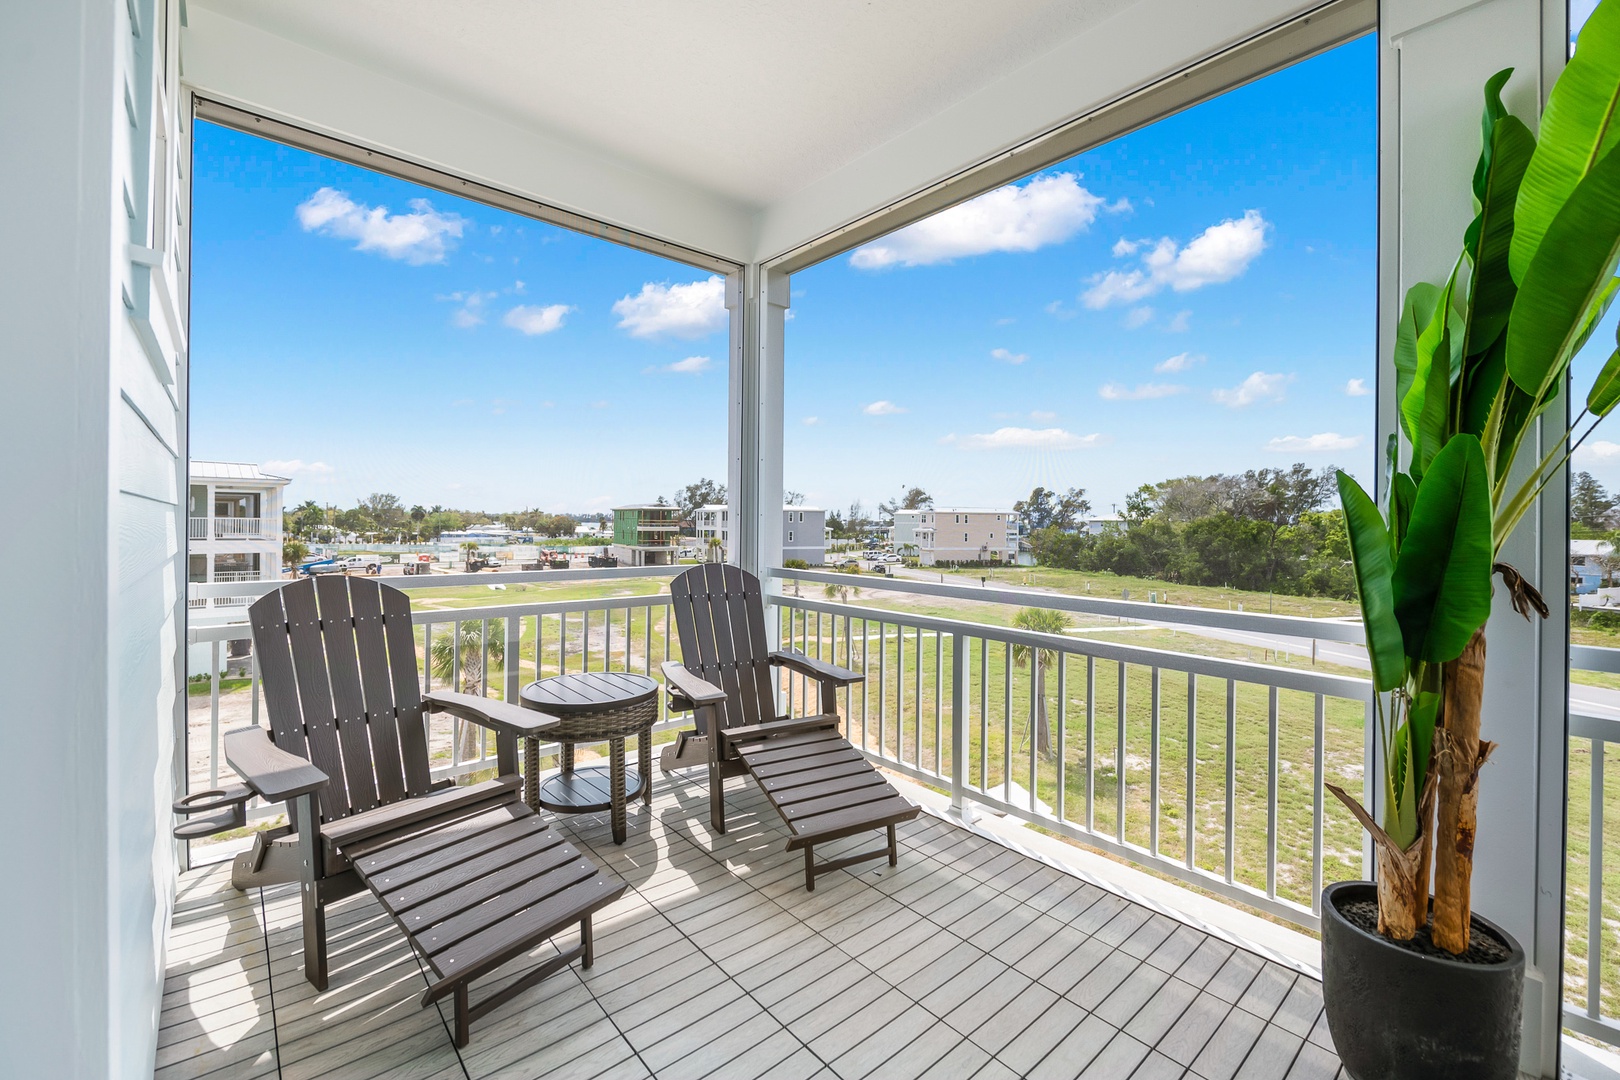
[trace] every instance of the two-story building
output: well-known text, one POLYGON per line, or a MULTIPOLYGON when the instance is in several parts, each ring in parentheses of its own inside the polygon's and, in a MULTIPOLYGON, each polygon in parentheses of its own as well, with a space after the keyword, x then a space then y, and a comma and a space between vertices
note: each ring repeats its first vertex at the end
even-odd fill
MULTIPOLYGON (((194 583, 275 580, 281 576, 283 535, 283 490, 291 480, 264 472, 257 464, 192 460, 189 466, 188 581, 194 583)), ((242 602, 223 603, 217 600, 210 606, 193 602, 193 610, 228 616, 232 620, 241 617, 242 602)))
MULTIPOLYGON (((827 542, 826 513, 823 508, 785 504, 783 511, 782 560, 802 560, 812 567, 825 564, 827 542)), ((713 549, 709 541, 719 539, 721 552, 730 552, 729 509, 725 504, 710 504, 698 508, 693 515, 695 535, 699 546, 706 554, 713 549)))
POLYGON ((676 561, 681 513, 679 507, 654 504, 638 504, 613 509, 613 553, 622 566, 658 566, 673 565, 676 561))
POLYGON ((966 563, 1013 563, 1017 561, 1021 535, 1019 516, 1013 510, 998 508, 946 507, 923 510, 915 531, 920 563, 926 566, 966 563))

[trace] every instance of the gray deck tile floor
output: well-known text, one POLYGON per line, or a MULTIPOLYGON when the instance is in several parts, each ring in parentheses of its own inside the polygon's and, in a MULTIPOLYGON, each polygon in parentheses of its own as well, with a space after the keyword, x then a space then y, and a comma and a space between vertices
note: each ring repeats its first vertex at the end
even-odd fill
MULTIPOLYGON (((705 790, 686 779, 663 778, 651 809, 633 808, 628 843, 612 845, 605 815, 559 818, 554 824, 631 889, 596 921, 597 962, 589 972, 573 967, 531 988, 474 1025, 471 1046, 457 1052, 441 1007, 418 1004, 427 977, 404 939, 368 893, 329 907, 330 989, 319 994, 303 979, 298 900, 292 886, 236 893, 222 864, 182 875, 171 930, 156 1074, 158 1080, 246 1078, 605 1078, 827 1080, 990 1080, 1013 1077, 1120 1080, 1335 1080, 1343 1075, 1331 1049, 1316 981, 944 820, 926 815, 902 827, 899 868, 878 862, 828 875, 806 894, 800 854, 783 852, 785 833, 757 790, 733 779, 728 794, 731 828, 724 837, 710 834, 705 790)), ((550 943, 474 988, 474 1000, 554 953, 550 943)), ((826 847, 829 859, 872 844, 863 836, 826 847)))

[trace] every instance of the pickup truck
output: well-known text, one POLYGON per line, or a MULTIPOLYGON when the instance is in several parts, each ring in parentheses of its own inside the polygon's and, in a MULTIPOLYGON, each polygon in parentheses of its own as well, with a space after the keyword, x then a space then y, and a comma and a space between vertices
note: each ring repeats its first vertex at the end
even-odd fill
POLYGON ((355 555, 318 560, 303 564, 300 568, 303 573, 309 576, 331 573, 339 573, 360 572, 375 576, 380 574, 382 562, 380 557, 373 555, 355 555))

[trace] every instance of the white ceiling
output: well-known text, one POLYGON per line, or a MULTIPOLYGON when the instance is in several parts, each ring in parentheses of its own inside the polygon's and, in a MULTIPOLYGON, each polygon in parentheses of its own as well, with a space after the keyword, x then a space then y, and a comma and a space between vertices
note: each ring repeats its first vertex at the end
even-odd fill
POLYGON ((1131 0, 687 0, 665 4, 636 0, 484 0, 478 3, 412 0, 202 0, 212 10, 322 52, 337 55, 519 124, 552 133, 654 172, 679 178, 748 206, 764 207, 869 151, 1130 4, 1131 0))
POLYGON ((1314 0, 190 0, 181 66, 188 85, 209 97, 629 229, 740 262, 768 259, 827 233, 1321 4, 1314 0))

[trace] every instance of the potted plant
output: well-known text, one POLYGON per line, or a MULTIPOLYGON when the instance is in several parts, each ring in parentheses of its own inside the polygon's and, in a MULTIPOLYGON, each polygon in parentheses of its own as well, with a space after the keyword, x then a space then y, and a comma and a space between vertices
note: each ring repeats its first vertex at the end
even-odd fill
POLYGON ((1541 596, 1498 554, 1539 494, 1620 398, 1620 348, 1609 357, 1586 397, 1585 408, 1528 475, 1514 467, 1535 424, 1560 424, 1568 415, 1561 398, 1571 360, 1589 338, 1616 293, 1620 227, 1620 0, 1603 0, 1582 30, 1578 50, 1552 91, 1536 136, 1500 102, 1511 68, 1486 82, 1481 154, 1471 181, 1475 212, 1450 276, 1443 284, 1418 283, 1405 296, 1395 347, 1396 389, 1407 467, 1400 471, 1398 436, 1389 440, 1385 504, 1380 508, 1347 474, 1338 474, 1377 700, 1382 808, 1378 819, 1338 787, 1332 789, 1373 837, 1378 881, 1330 884, 1322 896, 1324 996, 1330 1030, 1345 1066, 1358 1080, 1516 1077, 1524 952, 1506 932, 1471 912, 1470 885, 1479 782, 1494 745, 1479 738, 1493 572, 1500 575, 1518 613, 1549 615, 1541 596))

